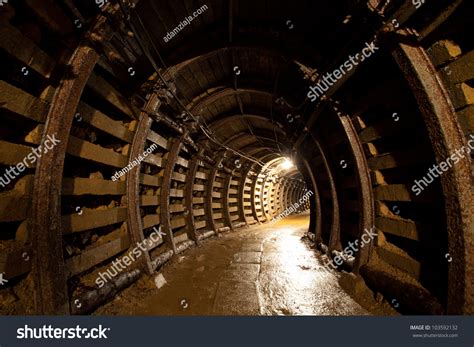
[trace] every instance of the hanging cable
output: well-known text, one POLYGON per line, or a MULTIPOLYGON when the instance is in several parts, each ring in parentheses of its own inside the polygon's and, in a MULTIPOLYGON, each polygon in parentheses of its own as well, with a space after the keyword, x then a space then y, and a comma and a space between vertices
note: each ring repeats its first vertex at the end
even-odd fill
MULTIPOLYGON (((124 0, 119 0, 120 7, 139 45, 155 70, 159 78, 184 112, 192 119, 196 122, 203 134, 211 141, 218 146, 227 150, 240 157, 244 158, 257 164, 263 166, 264 164, 257 159, 247 155, 224 144, 217 140, 210 130, 206 129, 192 113, 188 111, 186 107, 174 92, 173 92, 168 83, 161 74, 157 65, 154 59, 138 34, 138 32, 132 22, 130 14, 125 7, 124 0)), ((159 53, 152 40, 150 40, 153 48, 163 62, 159 53)), ((147 31, 137 14, 140 24, 146 33, 147 31)))

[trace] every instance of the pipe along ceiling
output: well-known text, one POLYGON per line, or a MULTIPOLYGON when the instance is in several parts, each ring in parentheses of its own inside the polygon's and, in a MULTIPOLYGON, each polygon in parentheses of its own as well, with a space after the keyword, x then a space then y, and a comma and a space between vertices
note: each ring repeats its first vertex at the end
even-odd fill
POLYGON ((472 126, 473 45, 465 30, 472 19, 472 4, 465 1, 439 1, 432 5, 405 1, 305 0, 288 1, 210 0, 199 2, 187 0, 49 1, 42 3, 31 1, 8 3, 0 9, 2 68, 0 111, 8 126, 0 130, 1 191, 0 195, 1 251, 0 271, 9 282, 0 288, 1 314, 79 314, 92 312, 141 276, 154 273, 176 255, 214 235, 270 222, 282 214, 309 212, 308 236, 316 249, 333 259, 373 227, 379 234, 373 242, 352 257, 343 257, 341 268, 362 278, 370 289, 388 298, 399 297, 401 313, 436 314, 473 314, 472 162, 467 151, 446 169, 428 170, 468 145, 472 126), (112 265, 112 261, 159 229, 162 233, 122 275, 99 289, 93 280, 112 265), (33 151, 42 145, 39 156, 33 151))

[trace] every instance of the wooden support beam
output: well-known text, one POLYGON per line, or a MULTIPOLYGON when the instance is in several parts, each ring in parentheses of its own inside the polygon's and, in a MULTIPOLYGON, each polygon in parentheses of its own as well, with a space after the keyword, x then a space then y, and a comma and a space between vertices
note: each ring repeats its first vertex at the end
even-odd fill
POLYGON ((120 122, 112 119, 106 115, 83 102, 81 102, 78 107, 77 111, 85 122, 100 130, 128 143, 132 143, 133 139, 133 132, 129 130, 120 122))
POLYGON ((5 279, 10 280, 17 277, 29 272, 31 268, 31 257, 24 257, 23 254, 31 255, 31 249, 27 247, 23 248, 6 253, 2 252, 0 255, 0 273, 3 273, 5 279))
POLYGON ((116 181, 96 179, 80 178, 64 178, 62 188, 61 194, 64 196, 72 195, 76 196, 85 195, 126 195, 126 186, 125 182, 121 181, 116 181))
POLYGON ((108 82, 104 79, 92 72, 87 83, 87 87, 91 89, 95 93, 115 107, 123 113, 133 119, 137 119, 140 113, 138 109, 134 106, 119 92, 108 82))
POLYGON ((66 264, 68 277, 76 275, 88 270, 94 266, 107 260, 115 256, 130 247, 130 239, 128 234, 111 241, 83 251, 78 255, 71 258, 67 259, 66 264))
POLYGON ((27 38, 17 29, 4 21, 0 22, 0 47, 9 53, 13 57, 17 59, 46 79, 50 78, 51 74, 54 69, 56 64, 54 60, 31 41, 27 38))
POLYGON ((377 216, 375 219, 375 224, 376 228, 381 230, 385 233, 387 233, 401 237, 417 241, 421 240, 420 239, 420 228, 414 221, 400 218, 401 217, 393 218, 381 216, 377 216))
POLYGON ((98 145, 93 144, 87 141, 79 139, 71 135, 68 140, 67 153, 71 155, 96 162, 102 164, 122 169, 128 165, 128 158, 125 156, 110 149, 107 149, 98 145))
POLYGON ((104 210, 84 210, 80 215, 77 213, 62 216, 61 219, 62 230, 63 234, 69 234, 97 228, 123 222, 127 220, 127 209, 123 207, 117 207, 104 210))
POLYGON ((43 124, 45 122, 49 107, 49 103, 33 96, 22 90, 5 82, 0 80, 0 102, 1 108, 18 114, 24 117, 43 124))

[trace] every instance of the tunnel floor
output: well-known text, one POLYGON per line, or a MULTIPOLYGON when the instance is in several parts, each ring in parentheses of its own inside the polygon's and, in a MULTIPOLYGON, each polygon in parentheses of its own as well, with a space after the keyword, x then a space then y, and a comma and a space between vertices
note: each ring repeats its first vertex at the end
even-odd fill
POLYGON ((370 291, 350 274, 335 271, 324 266, 326 257, 317 254, 309 240, 304 236, 308 226, 309 215, 304 214, 290 217, 273 225, 259 225, 220 235, 220 237, 204 241, 201 245, 177 256, 162 268, 158 275, 162 275, 166 282, 158 289, 154 279, 158 276, 145 276, 122 292, 112 301, 97 310, 94 314, 103 315, 385 315, 396 314, 386 302, 375 298, 370 291))

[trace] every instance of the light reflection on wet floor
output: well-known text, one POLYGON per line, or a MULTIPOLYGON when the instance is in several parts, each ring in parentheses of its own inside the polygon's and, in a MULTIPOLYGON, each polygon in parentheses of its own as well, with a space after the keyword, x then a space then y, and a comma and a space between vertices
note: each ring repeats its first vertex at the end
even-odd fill
MULTIPOLYGON (((290 217, 271 226, 263 225, 244 229, 202 242, 201 246, 192 249, 176 257, 160 271, 168 283, 158 290, 151 277, 144 277, 123 292, 112 302, 99 309, 95 314, 170 315, 353 315, 384 314, 372 303, 363 307, 370 307, 371 312, 367 311, 341 288, 338 280, 341 274, 325 268, 321 259, 302 237, 306 232, 309 219, 307 215, 290 217)), ((366 297, 359 297, 357 302, 367 302, 366 297)))

